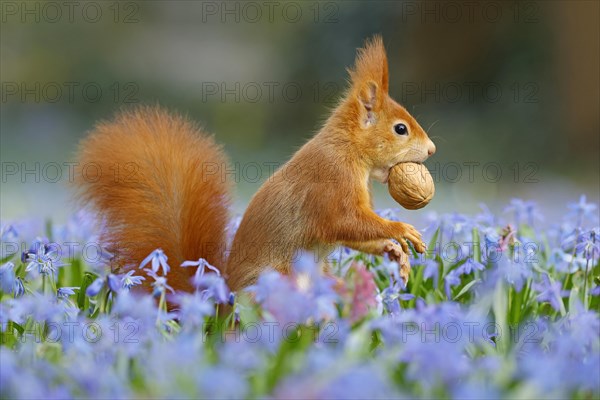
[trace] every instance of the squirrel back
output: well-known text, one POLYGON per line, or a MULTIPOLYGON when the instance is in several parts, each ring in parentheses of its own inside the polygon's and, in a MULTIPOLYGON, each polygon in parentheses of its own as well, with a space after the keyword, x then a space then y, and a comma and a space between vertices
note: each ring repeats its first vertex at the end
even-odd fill
POLYGON ((217 172, 226 167, 228 159, 220 146, 196 125, 180 115, 170 113, 158 107, 141 107, 120 113, 114 120, 99 123, 79 145, 79 172, 75 180, 81 200, 98 211, 105 229, 100 238, 117 257, 117 262, 127 269, 134 268, 155 249, 162 248, 172 269, 169 275, 169 284, 179 290, 191 289, 190 279, 194 269, 178 267, 183 261, 204 258, 211 264, 220 267, 224 262, 223 256, 226 243, 226 228, 229 220, 230 186, 217 172))

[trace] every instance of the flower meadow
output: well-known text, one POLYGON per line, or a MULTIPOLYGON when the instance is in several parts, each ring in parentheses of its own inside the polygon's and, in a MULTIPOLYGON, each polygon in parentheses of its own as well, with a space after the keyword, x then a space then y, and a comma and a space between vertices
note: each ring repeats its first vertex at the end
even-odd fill
MULTIPOLYGON (((218 268, 201 259, 170 266, 168 255, 156 248, 136 269, 122 272, 114 262, 114 256, 99 245, 97 226, 88 213, 78 212, 63 226, 22 220, 2 224, 2 259, 0 265, 0 397, 5 398, 301 398, 305 399, 340 398, 562 398, 589 399, 600 397, 600 251, 597 207, 583 197, 566 208, 563 220, 547 222, 534 203, 515 199, 497 216, 484 207, 474 215, 430 213, 419 228, 429 248, 425 255, 410 254, 412 270, 406 287, 399 277, 398 265, 384 257, 372 256, 341 248, 329 256, 330 273, 322 274, 313 254, 307 253, 296 256, 292 275, 286 276, 266 270, 254 286, 232 294, 218 268), (192 268, 194 293, 174 293, 169 284, 169 273, 175 268, 192 268), (152 290, 138 290, 143 284, 152 290)), ((403 217, 400 210, 381 210, 380 215, 397 221, 403 217)), ((232 220, 230 234, 237 224, 232 220)))

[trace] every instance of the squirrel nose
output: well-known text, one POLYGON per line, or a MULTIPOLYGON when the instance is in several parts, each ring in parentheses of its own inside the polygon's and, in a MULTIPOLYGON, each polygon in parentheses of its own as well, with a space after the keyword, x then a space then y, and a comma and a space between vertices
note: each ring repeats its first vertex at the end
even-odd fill
POLYGON ((435 144, 431 141, 429 141, 428 150, 428 156, 430 156, 434 154, 436 150, 436 148, 435 144))

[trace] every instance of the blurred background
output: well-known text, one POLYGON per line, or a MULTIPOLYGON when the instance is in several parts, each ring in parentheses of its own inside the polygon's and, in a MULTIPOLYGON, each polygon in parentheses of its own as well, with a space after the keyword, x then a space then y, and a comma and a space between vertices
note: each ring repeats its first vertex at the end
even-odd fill
MULTIPOLYGON (((201 122, 227 149, 238 181, 234 207, 239 213, 275 166, 283 163, 317 130, 346 87, 346 68, 352 66, 356 48, 374 33, 382 33, 390 62, 390 94, 413 114, 437 144, 437 153, 427 163, 436 181, 436 197, 425 210, 475 212, 480 202, 499 210, 513 197, 536 201, 541 207, 563 213, 565 203, 585 194, 592 202, 599 199, 599 27, 600 3, 595 1, 484 2, 406 1, 283 2, 160 1, 138 2, 7 2, 1 2, 1 143, 2 181, 0 217, 4 220, 28 217, 63 220, 74 210, 68 181, 77 144, 97 120, 109 118, 118 110, 140 104, 159 104, 201 122)), ((395 204, 382 184, 374 183, 375 207, 389 207, 395 204)), ((406 212, 410 217, 423 211, 406 212)))

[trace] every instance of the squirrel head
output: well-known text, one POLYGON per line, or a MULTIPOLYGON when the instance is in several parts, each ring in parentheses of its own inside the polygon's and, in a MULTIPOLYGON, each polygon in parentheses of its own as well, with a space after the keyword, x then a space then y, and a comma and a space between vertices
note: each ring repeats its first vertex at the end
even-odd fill
POLYGON ((423 129, 407 110, 391 98, 388 93, 389 84, 387 55, 381 37, 376 36, 366 42, 365 46, 358 50, 354 68, 350 70, 351 86, 345 101, 347 111, 346 116, 351 122, 351 133, 370 169, 371 177, 386 183, 390 168, 401 162, 422 162, 435 152, 435 146, 423 129))

